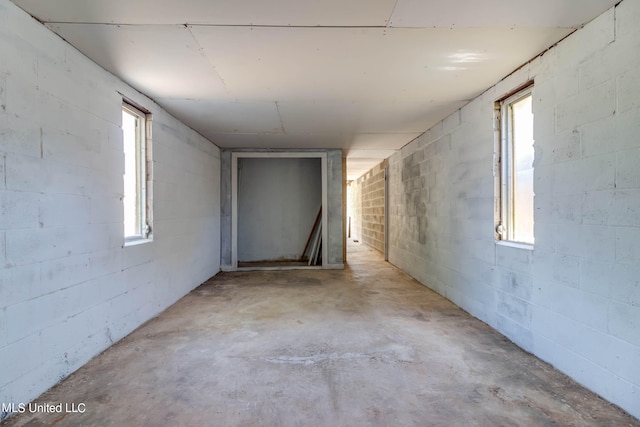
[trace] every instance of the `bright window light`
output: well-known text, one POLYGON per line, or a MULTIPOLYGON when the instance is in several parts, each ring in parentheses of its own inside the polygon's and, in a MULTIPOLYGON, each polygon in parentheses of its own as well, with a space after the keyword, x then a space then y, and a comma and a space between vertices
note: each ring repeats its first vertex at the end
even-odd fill
POLYGON ((125 242, 149 238, 150 229, 148 212, 149 206, 147 198, 147 182, 148 178, 147 169, 147 119, 146 114, 128 104, 124 104, 122 111, 122 125, 125 168, 123 179, 124 183, 124 195, 123 199, 124 217, 124 232, 125 242))
POLYGON ((530 244, 534 244, 534 193, 533 188, 534 170, 533 166, 534 154, 533 120, 531 87, 513 95, 500 103, 501 130, 500 175, 500 192, 501 210, 498 231, 500 239, 530 244))

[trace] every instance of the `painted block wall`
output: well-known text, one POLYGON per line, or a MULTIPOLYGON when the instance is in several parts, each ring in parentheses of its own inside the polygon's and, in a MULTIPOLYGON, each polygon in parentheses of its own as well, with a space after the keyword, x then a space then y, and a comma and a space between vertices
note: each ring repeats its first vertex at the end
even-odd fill
MULTIPOLYGON (((328 221, 327 240, 327 257, 326 268, 344 268, 343 249, 344 245, 343 238, 343 202, 342 198, 343 190, 342 151, 338 149, 313 149, 305 151, 327 152, 327 213, 328 221)), ((240 150, 223 149, 220 154, 221 158, 220 184, 221 188, 220 200, 221 204, 220 214, 221 218, 221 265, 224 270, 231 269, 232 249, 232 187, 231 183, 232 153, 237 152, 299 152, 303 150, 280 150, 248 149, 240 150)))
POLYGON ((165 112, 159 106, 102 69, 8 1, 0 0, 0 358, 3 367, 0 377, 0 402, 28 402, 219 271, 219 187, 219 149, 165 112), (123 248, 123 158, 121 123, 122 94, 151 111, 153 119, 153 242, 123 248))
POLYGON ((360 177, 351 183, 352 191, 356 197, 358 205, 353 208, 355 218, 351 220, 357 225, 351 229, 357 233, 355 238, 384 254, 385 230, 385 169, 387 162, 382 162, 360 177))
POLYGON ((503 80, 389 158, 390 176, 390 236, 389 260, 431 288, 611 402, 640 418, 640 231, 640 25, 640 0, 625 0, 503 80), (535 151, 535 245, 533 250, 498 244, 494 241, 493 104, 530 80, 534 80, 533 97, 535 151))
POLYGON ((301 256, 322 203, 321 158, 238 158, 238 261, 298 260, 301 256))

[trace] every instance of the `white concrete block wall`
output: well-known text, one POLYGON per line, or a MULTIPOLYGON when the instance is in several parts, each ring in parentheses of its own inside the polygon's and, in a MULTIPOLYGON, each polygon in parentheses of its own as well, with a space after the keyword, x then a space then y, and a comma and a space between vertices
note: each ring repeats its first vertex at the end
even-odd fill
POLYGON ((390 261, 483 321, 488 323, 525 349, 541 357, 597 393, 640 418, 640 256, 640 32, 640 0, 625 0, 488 90, 472 102, 437 125, 389 159, 390 213, 389 238, 390 261), (533 251, 499 244, 494 241, 494 179, 491 172, 494 143, 492 118, 494 102, 529 81, 534 80, 533 98, 535 150, 535 245, 533 251))
POLYGON ((0 0, 0 358, 3 368, 0 378, 0 402, 28 402, 219 271, 220 249, 220 149, 169 115, 156 104, 102 69, 8 1, 0 0), (153 118, 153 242, 123 248, 123 158, 121 123, 122 94, 150 110, 153 118))

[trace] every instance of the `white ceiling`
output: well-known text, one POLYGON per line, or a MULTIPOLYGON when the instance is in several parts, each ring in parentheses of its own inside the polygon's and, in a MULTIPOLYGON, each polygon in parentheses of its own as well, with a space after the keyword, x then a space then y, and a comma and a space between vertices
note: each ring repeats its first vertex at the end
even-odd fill
POLYGON ((350 0, 72 0, 12 0, 103 67, 157 101, 163 107, 221 147, 282 148, 342 148, 347 157, 349 179, 356 178, 546 48, 615 4, 618 0, 350 0))

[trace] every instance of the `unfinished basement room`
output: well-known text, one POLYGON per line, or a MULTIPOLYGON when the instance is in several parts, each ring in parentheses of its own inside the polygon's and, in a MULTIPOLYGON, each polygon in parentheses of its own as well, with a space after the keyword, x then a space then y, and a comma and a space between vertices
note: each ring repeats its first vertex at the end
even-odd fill
POLYGON ((640 0, 275 0, 90 0, 0 0, 0 426, 606 426, 640 426, 640 0))

